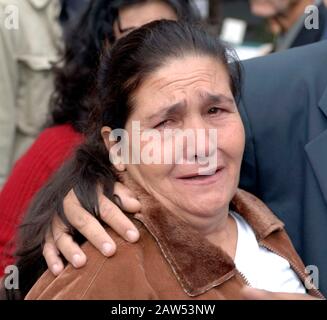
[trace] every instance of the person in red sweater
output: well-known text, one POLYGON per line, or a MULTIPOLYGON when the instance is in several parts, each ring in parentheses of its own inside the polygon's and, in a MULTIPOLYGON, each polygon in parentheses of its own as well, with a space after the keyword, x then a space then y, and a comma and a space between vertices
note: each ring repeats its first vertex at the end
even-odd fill
POLYGON ((8 180, 0 194, 0 249, 2 253, 0 273, 3 272, 4 267, 13 263, 12 251, 13 249, 11 241, 14 237, 18 225, 20 224, 23 213, 27 210, 31 200, 36 193, 48 180, 61 165, 72 153, 75 146, 79 145, 82 141, 82 134, 77 131, 69 124, 64 124, 45 129, 39 136, 36 141, 25 154, 16 163, 8 180))
POLYGON ((85 122, 90 112, 90 107, 96 103, 96 98, 93 94, 94 82, 94 76, 97 67, 103 39, 107 38, 111 41, 110 45, 134 29, 154 20, 163 19, 194 19, 196 15, 189 0, 167 0, 157 1, 127 0, 113 0, 108 5, 108 0, 100 0, 91 2, 88 8, 75 27, 71 29, 65 40, 66 46, 63 66, 55 69, 56 74, 55 91, 51 102, 52 110, 49 123, 46 128, 27 152, 15 165, 12 172, 0 194, 0 279, 3 274, 5 267, 13 263, 14 242, 17 229, 34 196, 73 152, 76 146, 83 141, 83 133, 85 129, 85 122))

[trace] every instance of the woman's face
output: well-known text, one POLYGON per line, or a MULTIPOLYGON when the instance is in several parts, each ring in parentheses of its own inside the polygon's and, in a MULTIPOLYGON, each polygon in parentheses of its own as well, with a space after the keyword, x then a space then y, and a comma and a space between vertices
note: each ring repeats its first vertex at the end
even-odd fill
POLYGON ((114 23, 113 28, 115 37, 117 40, 126 35, 133 30, 142 26, 150 22, 163 19, 170 20, 177 20, 177 16, 174 10, 166 3, 162 1, 149 1, 147 2, 134 4, 125 6, 119 10, 119 18, 114 23))
POLYGON ((129 139, 129 163, 125 167, 119 166, 120 170, 126 169, 132 177, 160 202, 173 211, 196 223, 196 219, 217 215, 218 210, 227 209, 230 201, 235 193, 238 186, 241 162, 244 149, 245 138, 243 125, 230 88, 230 80, 224 66, 215 59, 204 56, 190 56, 171 60, 149 76, 144 81, 132 97, 134 109, 125 126, 129 139), (132 155, 140 155, 140 164, 132 163, 132 155), (137 142, 140 136, 141 141, 139 147, 137 142))

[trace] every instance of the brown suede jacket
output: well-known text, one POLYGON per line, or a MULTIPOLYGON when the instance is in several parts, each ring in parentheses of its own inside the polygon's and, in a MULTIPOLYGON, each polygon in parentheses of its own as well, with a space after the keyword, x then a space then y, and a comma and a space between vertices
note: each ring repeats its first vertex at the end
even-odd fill
MULTIPOLYGON (((130 181, 126 185, 137 193, 142 205, 142 211, 134 215, 133 220, 140 231, 141 236, 139 241, 135 244, 131 244, 121 238, 113 230, 107 230, 117 244, 117 252, 112 258, 105 257, 89 243, 85 244, 83 248, 88 258, 87 264, 84 268, 77 270, 70 265, 56 278, 47 270, 26 296, 26 300, 63 299, 141 299, 241 299, 240 289, 247 284, 247 280, 236 268, 232 259, 220 248, 212 244, 199 233, 175 215, 169 212, 151 197, 143 192, 130 181)), ((242 216, 252 227, 260 245, 265 247, 288 260, 291 266, 303 283, 306 277, 305 268, 284 229, 284 225, 259 199, 244 191, 238 190, 231 204, 232 208, 242 216)), ((312 289, 307 293, 320 298, 324 298, 317 290, 312 289)))

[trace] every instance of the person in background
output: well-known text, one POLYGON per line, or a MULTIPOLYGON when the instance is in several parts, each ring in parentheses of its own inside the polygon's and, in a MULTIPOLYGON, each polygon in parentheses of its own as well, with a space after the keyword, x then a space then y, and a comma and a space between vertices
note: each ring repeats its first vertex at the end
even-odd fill
POLYGON ((274 51, 279 51, 312 43, 327 39, 327 5, 325 0, 250 0, 250 5, 252 13, 257 16, 267 19, 270 31, 275 35, 276 39, 274 45, 274 51), (305 25, 305 20, 307 16, 305 12, 306 7, 310 5, 316 5, 319 11, 319 29, 307 29, 305 25))
POLYGON ((83 132, 85 128, 85 122, 91 109, 96 102, 92 98, 92 93, 99 54, 105 37, 110 39, 109 45, 136 28, 150 21, 162 19, 194 21, 198 19, 198 13, 189 0, 168 0, 159 1, 129 0, 97 0, 90 3, 88 8, 77 25, 71 31, 67 37, 64 61, 62 67, 55 68, 55 91, 51 101, 52 109, 50 120, 46 129, 42 132, 29 150, 16 164, 0 195, 0 254, 1 258, 0 273, 1 277, 5 266, 12 264, 12 249, 9 245, 15 234, 16 228, 35 193, 39 190, 72 152, 75 147, 83 140, 83 132))
POLYGON ((58 61, 63 49, 63 35, 78 18, 89 0, 0 0, 0 134, 0 191, 9 174, 15 161, 25 152, 34 141, 40 132, 48 114, 50 97, 54 89, 54 79, 53 66, 58 61), (8 18, 12 9, 13 14, 11 18, 18 21, 12 21, 13 28, 4 21, 8 18))
POLYGON ((0 11, 2 16, 12 8, 17 8, 17 13, 12 19, 17 19, 15 29, 9 28, 1 19, 0 26, 0 152, 0 191, 14 163, 28 148, 33 142, 44 124, 49 107, 50 96, 53 90, 53 76, 52 65, 59 60, 59 56, 62 49, 62 32, 59 24, 60 6, 60 0, 49 1, 39 0, 0 0, 0 11))

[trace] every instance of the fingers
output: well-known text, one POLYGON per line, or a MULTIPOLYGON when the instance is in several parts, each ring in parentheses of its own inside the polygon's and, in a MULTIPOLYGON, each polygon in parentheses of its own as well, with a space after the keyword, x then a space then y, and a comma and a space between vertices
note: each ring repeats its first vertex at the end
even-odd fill
POLYGON ((68 232, 67 228, 60 218, 55 216, 52 222, 52 227, 53 243, 57 249, 65 258, 68 262, 72 264, 75 268, 79 268, 85 265, 87 259, 84 253, 76 242, 74 242, 73 238, 68 232))
POLYGON ((130 190, 122 184, 118 182, 114 184, 114 193, 116 201, 116 204, 123 210, 130 213, 135 213, 141 210, 141 205, 131 190, 130 190))
MULTIPOLYGON (((108 234, 98 220, 89 213, 82 207, 73 191, 71 191, 66 197, 64 201, 64 210, 66 217, 70 224, 101 252, 106 256, 110 256, 114 254, 116 250, 116 244, 108 234)), ((68 241, 67 237, 64 239, 68 241)))
POLYGON ((46 235, 45 242, 43 249, 43 255, 45 259, 49 269, 53 274, 55 276, 59 275, 59 273, 63 271, 64 267, 63 263, 59 255, 59 252, 55 244, 52 233, 49 229, 46 235))
MULTIPOLYGON (((127 241, 132 242, 136 242, 139 238, 139 231, 120 209, 133 213, 140 211, 141 205, 133 193, 121 183, 117 182, 114 187, 114 193, 116 201, 119 207, 114 203, 104 196, 101 189, 99 189, 98 196, 99 209, 100 213, 100 218, 118 234, 127 241)), ((114 246, 113 252, 109 255, 113 254, 116 249, 114 242, 104 230, 100 223, 91 215, 82 208, 73 190, 71 190, 65 199, 64 207, 67 218, 74 227, 81 233, 94 245, 98 248, 102 247, 101 251, 105 254, 103 248, 104 244, 109 251, 110 244, 114 246)))
MULTIPOLYGON (((130 242, 136 242, 139 238, 139 233, 137 229, 134 225, 118 207, 106 197, 102 194, 99 194, 99 205, 100 215, 101 219, 105 222, 118 234, 126 240, 130 242)), ((132 204, 132 200, 130 198, 130 203, 126 205, 132 205, 128 208, 130 208, 134 205, 133 209, 137 209, 137 203, 132 204)), ((123 195, 122 198, 124 199, 123 203, 127 199, 128 195, 125 199, 123 195)), ((118 189, 122 190, 119 185, 118 189)))
MULTIPOLYGON (((65 215, 70 224, 101 252, 106 256, 110 256, 114 254, 116 250, 116 244, 104 229, 100 222, 83 208, 72 189, 64 199, 64 209, 65 215)), ((100 218, 105 222, 121 236, 126 240, 130 242, 136 242, 139 238, 139 233, 137 229, 119 208, 99 191, 99 202, 100 218)), ((60 252, 64 255, 66 259, 76 267, 83 266, 86 262, 86 258, 83 252, 64 228, 63 224, 60 220, 56 219, 53 225, 53 232, 55 244, 60 252)), ((117 201, 123 209, 129 212, 136 212, 140 210, 140 203, 129 190, 120 183, 116 183, 114 191, 116 196, 117 201)))

